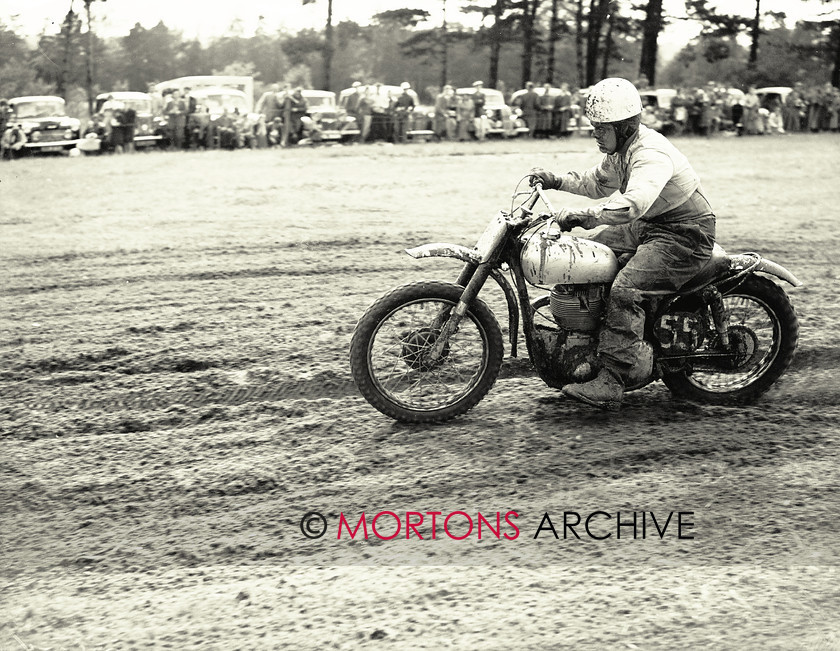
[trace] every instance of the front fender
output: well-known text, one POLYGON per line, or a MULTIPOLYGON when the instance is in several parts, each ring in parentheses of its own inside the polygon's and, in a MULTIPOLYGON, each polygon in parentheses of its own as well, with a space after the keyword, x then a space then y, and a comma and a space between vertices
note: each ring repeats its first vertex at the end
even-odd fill
POLYGON ((794 287, 799 287, 803 285, 803 283, 795 277, 792 273, 782 266, 768 259, 762 258, 760 262, 754 270, 766 273, 777 277, 782 280, 786 281, 794 287))
MULTIPOLYGON (((473 271, 481 262, 481 257, 475 249, 470 249, 461 245, 445 243, 432 243, 404 250, 407 254, 416 259, 428 257, 440 257, 455 258, 473 266, 473 271)), ((519 313, 516 295, 508 281, 498 268, 493 268, 490 273, 490 277, 494 279, 504 293, 508 309, 509 323, 509 335, 511 347, 511 357, 516 357, 519 327, 519 313)))
POLYGON ((474 250, 461 245, 445 243, 432 243, 404 250, 407 254, 416 259, 428 257, 446 257, 459 259, 465 262, 477 265, 481 263, 481 257, 478 252, 474 250))

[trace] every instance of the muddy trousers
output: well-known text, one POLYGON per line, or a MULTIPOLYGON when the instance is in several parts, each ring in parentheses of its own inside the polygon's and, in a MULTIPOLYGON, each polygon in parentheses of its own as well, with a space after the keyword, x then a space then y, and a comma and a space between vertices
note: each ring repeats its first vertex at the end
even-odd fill
POLYGON ((641 303, 649 297, 675 292, 697 275, 710 258, 715 239, 715 218, 701 192, 695 192, 684 204, 649 221, 638 219, 630 223, 608 227, 594 236, 593 240, 609 247, 620 257, 626 254, 633 255, 619 272, 610 291, 605 322, 599 335, 598 357, 605 368, 622 381, 638 361, 639 344, 644 336, 645 313, 641 303))

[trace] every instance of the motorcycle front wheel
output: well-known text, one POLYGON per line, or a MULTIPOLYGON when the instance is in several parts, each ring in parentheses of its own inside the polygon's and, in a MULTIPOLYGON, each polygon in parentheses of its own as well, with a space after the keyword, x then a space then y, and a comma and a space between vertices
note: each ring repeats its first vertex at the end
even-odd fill
POLYGON ((730 339, 737 353, 733 360, 719 363, 697 363, 691 367, 674 372, 663 372, 662 380, 674 395, 702 402, 724 404, 747 404, 753 402, 771 387, 791 364, 798 343, 799 327, 795 311, 784 290, 770 280, 759 276, 749 276, 739 287, 723 296, 724 306, 729 316, 730 339))
POLYGON ((383 414, 402 422, 423 423, 444 421, 466 413, 484 397, 493 385, 500 371, 503 354, 502 334, 495 316, 483 301, 476 299, 437 357, 431 354, 443 326, 460 299, 464 287, 448 283, 427 281, 414 283, 394 289, 371 306, 358 322, 350 345, 350 360, 354 380, 365 399, 383 414))

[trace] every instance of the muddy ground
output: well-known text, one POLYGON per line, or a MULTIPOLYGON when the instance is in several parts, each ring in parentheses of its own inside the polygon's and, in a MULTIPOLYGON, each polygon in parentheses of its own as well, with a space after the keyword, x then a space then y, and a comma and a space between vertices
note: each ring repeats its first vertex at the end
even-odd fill
MULTIPOLYGON (((154 152, 129 156, 28 159, 0 166, 3 300, 0 358, 0 649, 242 648, 504 648, 840 648, 840 582, 838 444, 840 440, 840 286, 837 279, 839 137, 827 134, 761 138, 682 139, 677 144, 691 159, 718 214, 718 241, 730 252, 755 250, 792 270, 806 285, 790 293, 803 327, 798 354, 784 379, 758 404, 740 409, 675 401, 660 382, 628 395, 619 414, 604 413, 570 402, 541 382, 524 361, 508 362, 490 395, 467 415, 444 425, 408 426, 392 422, 362 400, 349 377, 348 346, 357 318, 387 288, 422 278, 453 279, 459 266, 446 261, 412 261, 401 249, 432 240, 471 244, 497 209, 508 207, 515 182, 534 164, 562 171, 592 165, 599 155, 588 139, 165 154, 154 152), (518 537, 447 539, 438 520, 434 541, 427 521, 411 538, 336 540, 340 513, 352 521, 381 512, 465 512, 476 518, 515 511, 518 537), (654 515, 660 523, 675 513, 661 540, 649 524, 619 529, 599 515, 598 533, 623 532, 603 540, 562 538, 563 512, 654 515), (300 530, 301 517, 311 510, 326 516, 328 535, 311 541, 300 530), (547 511, 561 536, 535 536, 547 511), (677 511, 687 524, 678 538, 677 511)), ((486 300, 504 320, 501 296, 489 290, 486 300)), ((588 200, 557 194, 557 205, 585 205, 588 200)), ((451 528, 466 534, 465 516, 455 516, 451 528)), ((396 528, 387 515, 379 523, 389 536, 396 528)))

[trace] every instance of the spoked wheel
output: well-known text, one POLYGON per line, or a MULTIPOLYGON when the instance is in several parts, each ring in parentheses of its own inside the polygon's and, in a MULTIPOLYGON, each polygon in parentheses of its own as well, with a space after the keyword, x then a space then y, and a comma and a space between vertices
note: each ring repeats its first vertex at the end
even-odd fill
POLYGON ((760 276, 750 276, 738 288, 723 296, 724 306, 729 316, 729 328, 732 356, 694 361, 688 367, 675 372, 663 372, 663 381, 675 395, 706 402, 727 403, 750 403, 765 393, 790 365, 797 347, 799 328, 795 312, 785 292, 773 282, 760 276))
POLYGON ((457 331, 449 337, 436 355, 434 349, 442 329, 463 291, 462 287, 444 282, 420 282, 397 288, 377 301, 360 319, 351 342, 351 366, 355 381, 364 397, 378 410, 396 420, 415 423, 443 421, 465 413, 479 402, 494 384, 500 370, 503 353, 502 334, 494 315, 484 302, 477 299, 461 321, 457 331))

